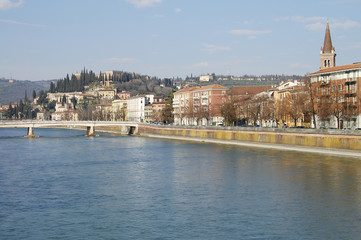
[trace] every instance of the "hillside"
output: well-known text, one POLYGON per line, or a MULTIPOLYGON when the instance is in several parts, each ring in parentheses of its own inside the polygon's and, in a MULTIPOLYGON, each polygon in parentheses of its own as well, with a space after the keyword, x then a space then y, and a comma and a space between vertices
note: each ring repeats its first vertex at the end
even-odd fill
POLYGON ((0 79, 0 104, 6 104, 18 102, 21 100, 19 99, 24 99, 25 93, 25 91, 27 91, 27 95, 29 99, 31 99, 33 90, 35 90, 38 95, 38 92, 42 90, 46 91, 49 90, 51 80, 45 81, 32 81, 12 80, 14 81, 10 83, 8 79, 1 78, 3 79, 0 79))

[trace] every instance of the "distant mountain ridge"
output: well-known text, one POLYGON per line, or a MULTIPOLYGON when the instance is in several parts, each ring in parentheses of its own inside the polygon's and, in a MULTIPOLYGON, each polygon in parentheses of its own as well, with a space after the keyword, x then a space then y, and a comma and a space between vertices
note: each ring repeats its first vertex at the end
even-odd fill
POLYGON ((3 78, 0 78, 0 104, 4 104, 15 103, 20 101, 20 99, 24 99, 25 95, 25 90, 27 93, 27 97, 32 100, 32 93, 34 89, 38 95, 38 92, 42 90, 44 91, 48 91, 50 86, 50 83, 56 81, 56 80, 31 81, 27 80, 11 80, 3 78))

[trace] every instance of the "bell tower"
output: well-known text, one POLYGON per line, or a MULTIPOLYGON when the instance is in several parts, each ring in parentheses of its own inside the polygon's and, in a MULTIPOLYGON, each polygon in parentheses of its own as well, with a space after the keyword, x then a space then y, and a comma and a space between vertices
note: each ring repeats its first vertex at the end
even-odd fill
POLYGON ((329 27, 329 23, 327 22, 325 35, 323 48, 322 46, 321 48, 320 57, 321 63, 320 68, 321 70, 325 68, 334 67, 336 66, 336 53, 334 48, 332 44, 330 31, 329 27))

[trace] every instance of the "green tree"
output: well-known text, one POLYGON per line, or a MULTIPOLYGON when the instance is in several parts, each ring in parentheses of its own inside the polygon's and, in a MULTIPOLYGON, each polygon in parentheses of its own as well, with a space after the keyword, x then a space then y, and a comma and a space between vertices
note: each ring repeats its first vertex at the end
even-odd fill
POLYGON ((10 102, 9 105, 9 107, 7 111, 5 112, 5 116, 10 119, 11 119, 15 112, 15 110, 12 106, 10 102))
POLYGON ((56 92, 56 88, 54 83, 52 81, 50 84, 50 91, 51 93, 55 93, 56 92))
POLYGON ((35 100, 36 96, 36 91, 34 89, 32 93, 33 100, 35 100))
POLYGON ((53 101, 47 104, 46 109, 46 110, 50 112, 54 112, 55 110, 56 102, 54 99, 53 101))
POLYGON ((65 93, 62 98, 62 106, 64 106, 67 101, 65 93))
POLYGON ((173 107, 174 90, 173 90, 169 92, 167 99, 167 103, 162 111, 162 121, 169 124, 174 122, 173 107))
POLYGON ((71 101, 73 105, 74 110, 76 110, 77 100, 75 96, 74 95, 71 99, 71 101))
POLYGON ((25 90, 24 102, 28 102, 29 100, 27 94, 27 90, 25 90))

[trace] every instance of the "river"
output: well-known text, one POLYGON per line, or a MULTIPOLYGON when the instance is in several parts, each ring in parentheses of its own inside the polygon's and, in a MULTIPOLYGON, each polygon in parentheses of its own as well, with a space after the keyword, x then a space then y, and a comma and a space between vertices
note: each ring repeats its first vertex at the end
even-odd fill
POLYGON ((35 129, 40 138, 28 139, 23 137, 26 133, 25 129, 0 129, 0 239, 229 239, 361 239, 361 160, 295 152, 257 149, 234 146, 101 134, 97 137, 85 137, 83 131, 56 129, 35 129))

